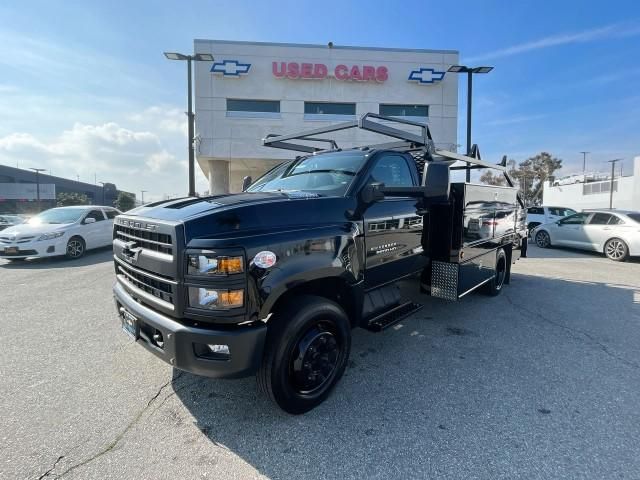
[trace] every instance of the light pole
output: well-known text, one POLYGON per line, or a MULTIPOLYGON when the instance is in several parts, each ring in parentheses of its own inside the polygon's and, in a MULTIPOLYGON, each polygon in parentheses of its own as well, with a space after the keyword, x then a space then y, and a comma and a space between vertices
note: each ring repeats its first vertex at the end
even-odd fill
POLYGON ((144 193, 148 192, 145 190, 141 190, 141 205, 144 205, 144 193))
POLYGON ((591 152, 585 151, 584 151, 579 152, 583 154, 583 175, 587 174, 586 173, 586 155, 590 153, 591 152))
POLYGON ((187 61, 187 68, 188 72, 187 76, 188 90, 188 155, 189 161, 188 165, 189 183, 189 196, 195 196, 195 166, 193 142, 194 140, 194 116, 192 108, 192 61, 213 61, 214 57, 210 54, 199 53, 192 55, 188 55, 172 52, 164 52, 166 59, 175 60, 187 61))
MULTIPOLYGON (((448 72, 457 73, 467 73, 467 108, 466 155, 470 155, 471 151, 471 126, 472 104, 472 83, 473 74, 486 74, 493 70, 494 67, 490 66, 470 67, 463 65, 453 65, 448 70, 448 72)), ((470 169, 466 168, 466 182, 470 182, 470 169)), ((469 162, 466 167, 470 167, 469 162)))
POLYGON ((99 183, 102 185, 102 204, 104 207, 105 199, 105 182, 100 181, 99 183))
POLYGON ((618 159, 608 160, 608 162, 612 164, 611 165, 610 191, 610 196, 609 209, 612 209, 613 193, 614 187, 615 169, 615 165, 618 161, 622 161, 624 159, 620 158, 616 158, 618 159))
POLYGON ((32 170, 36 172, 37 195, 37 202, 38 214, 41 210, 40 196, 39 179, 39 174, 41 171, 45 171, 45 169, 41 168, 29 168, 32 170))

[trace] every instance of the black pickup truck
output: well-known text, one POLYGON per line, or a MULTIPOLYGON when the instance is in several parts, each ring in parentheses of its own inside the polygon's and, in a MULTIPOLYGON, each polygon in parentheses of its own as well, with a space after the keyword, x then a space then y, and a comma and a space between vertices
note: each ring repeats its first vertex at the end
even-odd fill
POLYGON ((285 411, 296 414, 306 412, 324 400, 345 371, 350 349, 351 329, 358 326, 379 332, 417 310, 420 305, 402 299, 397 280, 415 278, 416 289, 443 299, 456 300, 477 288, 496 296, 509 281, 511 265, 526 247, 523 211, 515 188, 449 182, 452 169, 495 168, 506 173, 504 166, 484 163, 477 154, 466 156, 435 149, 427 126, 368 114, 355 121, 293 135, 267 137, 262 144, 300 152, 304 154, 275 167, 238 194, 168 200, 142 206, 115 218, 113 238, 115 274, 114 297, 124 331, 155 355, 176 368, 208 377, 233 378, 256 374, 260 388, 285 411), (325 149, 310 145, 318 135, 347 128, 362 128, 400 141, 342 150, 331 140, 325 149), (389 125, 398 124, 420 131, 416 134, 389 125))

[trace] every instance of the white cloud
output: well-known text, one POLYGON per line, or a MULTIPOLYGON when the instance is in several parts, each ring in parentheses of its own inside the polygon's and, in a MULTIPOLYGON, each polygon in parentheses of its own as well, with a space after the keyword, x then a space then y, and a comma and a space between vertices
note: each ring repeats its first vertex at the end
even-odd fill
POLYGON ((159 196, 164 189, 173 193, 176 188, 175 177, 183 175, 184 167, 174 154, 168 151, 157 134, 147 131, 138 131, 125 128, 113 122, 100 125, 90 125, 78 123, 51 139, 38 138, 30 134, 17 132, 0 138, 0 162, 11 165, 18 163, 23 166, 35 166, 51 170, 53 174, 73 179, 78 175, 85 181, 93 182, 94 174, 100 180, 115 183, 119 188, 135 192, 141 189, 154 190, 159 196))
POLYGON ((180 109, 175 107, 159 106, 153 106, 133 115, 128 118, 137 124, 144 125, 155 125, 161 130, 168 133, 179 133, 186 137, 188 128, 188 123, 186 114, 180 109))
POLYGON ((580 32, 566 33, 562 33, 546 37, 536 40, 507 47, 473 57, 464 59, 464 61, 470 63, 515 55, 531 51, 563 45, 590 42, 607 38, 621 38, 640 35, 640 25, 632 25, 613 24, 580 32))

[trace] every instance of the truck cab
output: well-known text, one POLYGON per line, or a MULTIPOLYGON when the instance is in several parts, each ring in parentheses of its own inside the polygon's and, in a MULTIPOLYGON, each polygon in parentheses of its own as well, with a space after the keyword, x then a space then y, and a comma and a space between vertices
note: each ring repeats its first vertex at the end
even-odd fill
MULTIPOLYGON (((116 218, 113 236, 115 273, 114 298, 124 331, 153 354, 179 369, 214 378, 235 378, 255 374, 262 390, 285 411, 296 414, 306 412, 324 400, 345 371, 350 349, 351 329, 358 326, 379 332, 422 307, 401 298, 398 280, 414 279, 416 288, 439 298, 455 300, 480 287, 495 296, 509 280, 510 264, 518 258, 524 231, 515 189, 450 183, 449 176, 452 160, 436 162, 429 151, 414 142, 346 149, 308 147, 309 132, 299 135, 267 138, 264 143, 305 153, 270 170, 241 193, 200 198, 186 198, 145 205, 116 218), (471 231, 475 220, 490 217, 496 222, 490 230, 471 231)), ((384 128, 388 135, 388 126, 365 123, 366 116, 353 127, 384 128)))

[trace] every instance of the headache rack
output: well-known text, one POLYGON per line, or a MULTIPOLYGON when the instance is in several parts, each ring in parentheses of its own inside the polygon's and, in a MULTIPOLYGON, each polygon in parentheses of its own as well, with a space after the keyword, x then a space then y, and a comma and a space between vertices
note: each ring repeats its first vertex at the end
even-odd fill
POLYGON ((263 141, 264 146, 283 149, 312 154, 336 151, 340 150, 336 140, 316 136, 354 128, 358 128, 397 139, 400 141, 374 144, 356 147, 362 149, 376 149, 397 150, 411 154, 415 161, 418 170, 424 182, 424 166, 426 162, 445 162, 449 164, 451 170, 468 170, 488 168, 501 171, 510 187, 514 187, 514 183, 508 172, 506 166, 506 154, 498 165, 482 161, 478 146, 474 144, 471 149, 470 155, 463 155, 435 147, 429 128, 426 124, 398 118, 371 113, 363 114, 358 120, 349 121, 292 134, 284 135, 269 134, 263 141), (391 125, 374 120, 374 119, 395 124, 412 126, 421 129, 419 134, 406 131, 391 125), (330 147, 322 148, 313 145, 315 141, 330 147), (464 162, 464 165, 455 165, 455 162, 464 162), (312 144, 299 143, 300 141, 312 144))

